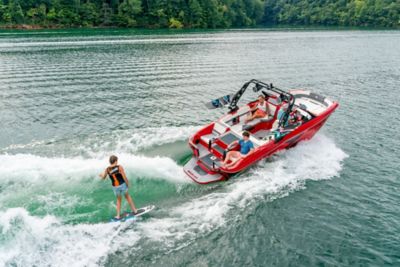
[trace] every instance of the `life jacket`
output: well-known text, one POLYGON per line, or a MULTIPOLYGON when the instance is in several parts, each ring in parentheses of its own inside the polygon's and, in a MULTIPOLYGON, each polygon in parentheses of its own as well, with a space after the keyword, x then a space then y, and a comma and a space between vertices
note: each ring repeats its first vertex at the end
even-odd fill
POLYGON ((122 185, 125 182, 122 175, 119 170, 119 166, 118 165, 116 166, 107 168, 107 172, 112 183, 112 187, 113 185, 114 187, 122 185))

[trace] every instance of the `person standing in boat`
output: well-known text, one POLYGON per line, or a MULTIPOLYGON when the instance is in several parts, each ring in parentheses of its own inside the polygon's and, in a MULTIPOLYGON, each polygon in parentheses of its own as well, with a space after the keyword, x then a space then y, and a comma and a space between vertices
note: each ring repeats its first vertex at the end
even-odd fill
POLYGON ((263 118, 267 116, 268 117, 270 112, 269 107, 264 95, 259 95, 258 99, 258 103, 251 111, 251 112, 247 118, 246 117, 245 123, 247 123, 257 118, 263 118))
POLYGON ((254 146, 252 142, 252 141, 249 140, 250 135, 249 132, 245 131, 242 133, 243 139, 234 142, 229 145, 229 147, 233 147, 235 145, 239 144, 240 146, 240 151, 229 151, 227 154, 222 166, 226 168, 232 167, 238 160, 244 157, 250 153, 254 150, 254 146), (229 164, 227 163, 231 161, 229 164))
POLYGON ((106 168, 104 172, 100 174, 100 178, 104 180, 108 175, 112 183, 114 193, 117 198, 117 215, 112 219, 117 220, 121 220, 121 208, 122 196, 126 196, 125 197, 129 204, 133 214, 137 214, 137 210, 131 197, 128 192, 129 182, 126 176, 124 169, 121 165, 118 165, 118 160, 117 156, 113 155, 109 157, 110 166, 106 168))

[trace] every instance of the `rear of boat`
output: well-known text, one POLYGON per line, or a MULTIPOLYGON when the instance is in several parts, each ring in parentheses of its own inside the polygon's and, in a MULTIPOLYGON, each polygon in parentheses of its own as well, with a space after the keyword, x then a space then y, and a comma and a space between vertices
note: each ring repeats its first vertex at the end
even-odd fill
MULTIPOLYGON (((189 145, 193 152, 193 157, 183 168, 185 173, 194 181, 201 184, 205 184, 223 180, 245 169, 259 159, 254 156, 260 153, 252 153, 236 162, 239 163, 227 168, 221 165, 225 157, 229 147, 234 150, 238 149, 238 144, 230 147, 234 143, 242 138, 243 131, 246 131, 251 128, 256 129, 259 124, 267 125, 272 125, 277 112, 274 108, 270 110, 272 114, 266 118, 257 119, 247 124, 243 123, 251 110, 249 105, 244 105, 234 112, 228 113, 218 120, 204 127, 189 138, 189 145)), ((269 137, 270 135, 268 131, 259 131, 258 134, 250 134, 249 138, 252 142, 256 152, 267 142, 273 142, 269 137), (266 134, 260 135, 261 132, 266 134)))
POLYGON ((195 157, 192 157, 190 161, 186 164, 185 165, 183 169, 187 176, 188 176, 195 182, 201 184, 206 184, 225 180, 226 178, 227 177, 218 172, 205 169, 199 164, 199 159, 195 157))
POLYGON ((240 139, 240 137, 232 132, 226 132, 227 128, 225 127, 217 121, 208 125, 193 135, 189 140, 189 145, 193 152, 193 156, 189 162, 185 164, 183 170, 194 182, 201 184, 205 184, 224 180, 228 178, 229 174, 225 173, 220 170, 221 165, 225 156, 225 151, 231 143, 240 139))

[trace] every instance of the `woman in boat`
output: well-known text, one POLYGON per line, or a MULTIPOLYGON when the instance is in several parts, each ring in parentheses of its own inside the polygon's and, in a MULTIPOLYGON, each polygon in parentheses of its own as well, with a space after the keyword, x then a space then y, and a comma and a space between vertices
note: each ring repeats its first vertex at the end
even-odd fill
POLYGON ((250 153, 254 150, 254 146, 252 142, 252 141, 249 140, 250 135, 249 132, 245 131, 242 133, 243 139, 234 142, 229 145, 229 147, 233 147, 235 145, 239 144, 240 146, 240 151, 229 151, 227 154, 225 159, 223 163, 223 166, 227 168, 231 167, 240 159, 244 157, 250 153), (229 164, 227 162, 231 161, 229 164))
POLYGON ((264 95, 259 95, 258 99, 258 103, 251 111, 251 112, 247 118, 246 117, 245 123, 247 123, 257 118, 263 118, 267 116, 268 117, 270 112, 269 109, 269 107, 264 95))

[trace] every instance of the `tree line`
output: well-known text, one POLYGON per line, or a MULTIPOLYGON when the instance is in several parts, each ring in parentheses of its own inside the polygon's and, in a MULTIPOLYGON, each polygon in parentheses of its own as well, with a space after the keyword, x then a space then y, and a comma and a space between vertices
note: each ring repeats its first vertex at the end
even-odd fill
POLYGON ((265 0, 265 6, 264 23, 269 24, 307 25, 345 26, 371 26, 396 27, 400 27, 400 0, 312 0, 265 0))
POLYGON ((0 25, 6 26, 21 25, 25 24, 43 27, 91 27, 102 26, 157 28, 215 28, 248 27, 260 25, 329 25, 358 26, 373 26, 396 27, 400 26, 400 0, 262 0, 0 0, 0 25))

